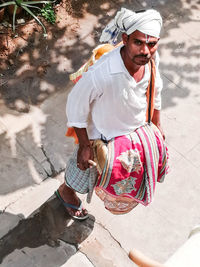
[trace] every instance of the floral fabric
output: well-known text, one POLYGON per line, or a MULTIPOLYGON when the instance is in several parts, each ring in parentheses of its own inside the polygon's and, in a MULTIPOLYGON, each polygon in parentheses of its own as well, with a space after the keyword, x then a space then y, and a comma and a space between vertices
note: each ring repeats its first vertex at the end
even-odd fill
POLYGON ((156 126, 152 124, 150 125, 146 124, 130 134, 114 138, 107 144, 107 156, 104 168, 98 180, 97 185, 95 190, 97 195, 103 200, 106 208, 116 214, 127 213, 139 203, 146 205, 150 204, 152 202, 156 186, 156 182, 162 182, 167 172, 167 148, 161 135, 160 132, 156 126))

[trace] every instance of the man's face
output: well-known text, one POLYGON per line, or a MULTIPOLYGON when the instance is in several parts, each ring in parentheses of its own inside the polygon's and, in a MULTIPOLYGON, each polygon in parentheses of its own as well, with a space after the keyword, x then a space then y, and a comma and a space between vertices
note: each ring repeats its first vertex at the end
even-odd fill
POLYGON ((153 37, 145 34, 139 31, 136 31, 129 35, 129 36, 125 34, 122 35, 123 42, 125 46, 125 50, 126 58, 127 58, 137 65, 144 65, 148 63, 151 58, 155 53, 158 47, 158 44, 159 38, 153 37))

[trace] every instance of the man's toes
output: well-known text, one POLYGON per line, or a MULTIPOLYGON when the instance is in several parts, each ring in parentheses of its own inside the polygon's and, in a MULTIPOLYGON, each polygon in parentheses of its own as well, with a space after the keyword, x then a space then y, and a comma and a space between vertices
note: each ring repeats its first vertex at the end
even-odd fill
POLYGON ((89 213, 87 211, 83 209, 84 210, 78 211, 75 212, 75 216, 82 217, 83 217, 89 213))
POLYGON ((84 216, 88 214, 88 213, 87 209, 82 209, 82 214, 83 212, 84 216))
POLYGON ((87 210, 83 208, 82 210, 75 210, 71 208, 67 208, 68 211, 71 216, 83 217, 87 215, 88 213, 88 211, 87 210))
POLYGON ((82 212, 80 211, 76 211, 75 214, 75 216, 80 217, 82 216, 82 212))

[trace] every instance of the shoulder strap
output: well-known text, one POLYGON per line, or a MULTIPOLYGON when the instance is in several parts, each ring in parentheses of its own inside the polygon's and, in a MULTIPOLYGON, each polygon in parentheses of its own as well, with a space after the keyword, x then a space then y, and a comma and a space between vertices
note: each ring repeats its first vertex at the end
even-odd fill
POLYGON ((150 124, 153 115, 154 109, 154 105, 155 87, 155 63, 153 59, 151 59, 149 64, 150 72, 150 78, 148 86, 146 95, 147 97, 147 101, 148 105, 147 106, 146 121, 150 124))

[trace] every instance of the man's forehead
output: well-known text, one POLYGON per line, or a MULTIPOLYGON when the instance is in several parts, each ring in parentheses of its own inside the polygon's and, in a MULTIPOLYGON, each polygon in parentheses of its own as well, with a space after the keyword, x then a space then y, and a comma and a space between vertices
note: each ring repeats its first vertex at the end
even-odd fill
POLYGON ((146 42, 146 40, 153 42, 157 42, 159 39, 160 38, 156 38, 156 37, 145 34, 137 30, 131 34, 129 35, 134 39, 136 39, 146 42))

